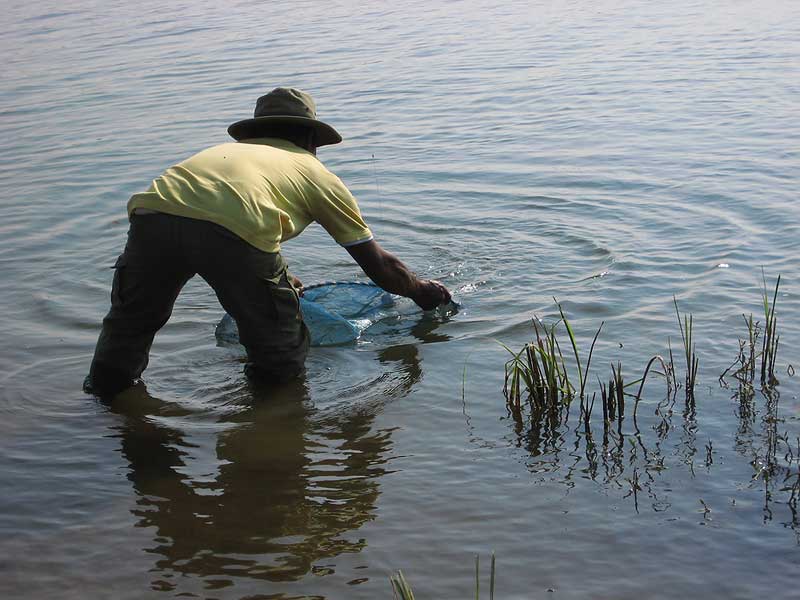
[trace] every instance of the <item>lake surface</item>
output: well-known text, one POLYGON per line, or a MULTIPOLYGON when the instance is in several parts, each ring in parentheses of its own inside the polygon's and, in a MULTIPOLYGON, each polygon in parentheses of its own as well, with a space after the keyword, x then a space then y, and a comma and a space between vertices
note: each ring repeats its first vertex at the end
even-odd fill
MULTIPOLYGON (((490 552, 497 552, 497 598, 798 598, 800 454, 800 366, 800 126, 800 5, 794 2, 477 2, 144 2, 5 2, 0 90, 0 263, 3 277, 0 357, 0 595, 4 598, 391 598, 388 575, 401 568, 420 599, 469 598, 475 555, 480 553, 486 591, 490 552), (256 98, 279 84, 313 92, 321 115, 346 138, 318 156, 352 188, 377 239, 420 273, 446 282, 463 308, 450 318, 414 316, 363 343, 312 350, 305 379, 276 391, 253 390, 242 377, 242 352, 217 345, 213 330, 223 313, 210 289, 198 278, 189 283, 156 341, 144 382, 107 407, 80 391, 107 304, 113 265, 126 240, 125 202, 166 167, 226 137, 227 124, 250 115, 256 98), (553 325, 560 300, 584 352, 603 321, 587 387, 595 393, 618 359, 628 382, 640 376, 649 357, 675 349, 679 380, 684 375, 673 295, 684 313, 692 313, 699 366, 695 408, 687 410, 683 390, 670 402, 661 380, 647 383, 634 426, 630 412, 603 444, 602 417, 593 416, 591 440, 579 425, 576 401, 565 424, 512 418, 503 396, 505 345, 517 349, 531 339, 533 315, 553 325), (763 267, 769 288, 783 275, 777 302, 780 338, 774 391, 744 399, 718 382, 746 332, 741 315, 760 312, 763 267)), ((291 267, 306 283, 364 278, 347 254, 315 225, 283 248, 291 267)))

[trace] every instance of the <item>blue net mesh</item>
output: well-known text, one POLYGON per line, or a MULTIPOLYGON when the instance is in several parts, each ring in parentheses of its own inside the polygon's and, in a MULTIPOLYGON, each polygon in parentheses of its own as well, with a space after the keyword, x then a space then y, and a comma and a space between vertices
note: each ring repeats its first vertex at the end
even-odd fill
MULTIPOLYGON (((373 284, 357 282, 332 282, 311 286, 305 289, 300 305, 304 320, 310 331, 312 346, 328 346, 348 343, 357 340, 365 330, 380 320, 398 315, 398 298, 384 291, 373 284)), ((216 335, 219 342, 225 345, 238 344, 238 333, 235 322, 227 313, 216 327, 216 335)))

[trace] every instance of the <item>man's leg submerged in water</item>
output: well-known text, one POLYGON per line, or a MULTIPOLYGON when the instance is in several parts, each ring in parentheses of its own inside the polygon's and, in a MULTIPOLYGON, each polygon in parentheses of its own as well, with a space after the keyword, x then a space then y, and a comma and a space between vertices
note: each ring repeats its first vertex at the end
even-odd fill
POLYGON ((89 375, 84 385, 87 392, 102 396, 112 396, 133 384, 147 366, 150 348, 155 334, 168 320, 179 291, 195 273, 199 273, 214 289, 222 305, 237 323, 241 341, 248 353, 245 373, 254 379, 278 383, 295 377, 302 373, 309 346, 309 335, 299 309, 299 295, 289 280, 285 264, 279 253, 268 253, 257 249, 223 227, 209 222, 161 214, 133 216, 125 251, 118 260, 111 294, 112 306, 104 321, 89 375))
POLYGON ((225 243, 218 244, 218 251, 198 268, 198 272, 214 289, 221 304, 237 323, 240 339, 249 357, 244 373, 253 379, 267 383, 281 383, 298 376, 303 370, 310 343, 309 333, 301 315, 298 293, 291 281, 281 254, 264 252, 250 245, 222 227, 212 225, 225 243))
POLYGON ((169 319, 176 299, 183 286, 194 274, 177 247, 178 237, 171 223, 159 215, 133 216, 125 250, 116 262, 111 294, 111 307, 104 320, 88 376, 84 384, 85 391, 96 395, 110 397, 134 384, 148 364, 150 350, 155 334, 169 319))

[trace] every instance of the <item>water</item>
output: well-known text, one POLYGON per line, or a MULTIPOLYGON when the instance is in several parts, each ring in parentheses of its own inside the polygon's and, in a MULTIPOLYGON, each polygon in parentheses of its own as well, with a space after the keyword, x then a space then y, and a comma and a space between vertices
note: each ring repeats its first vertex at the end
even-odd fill
MULTIPOLYGON (((420 598, 468 597, 474 554, 498 553, 498 598, 574 598, 795 597, 800 528, 791 489, 798 467, 782 440, 800 436, 799 384, 787 365, 800 366, 799 221, 800 12, 796 3, 490 2, 320 3, 157 3, 6 2, 0 42, 4 62, 0 96, 0 262, 3 276, 0 369, 0 594, 4 597, 389 598, 388 574, 401 567, 420 598), (79 391, 108 301, 112 265, 126 234, 125 201, 167 166, 225 138, 225 126, 250 114, 255 97, 279 84, 311 90, 323 117, 343 133, 346 143, 320 151, 320 158, 351 187, 378 239, 423 275, 441 278, 463 307, 450 318, 418 318, 363 344, 312 350, 306 380, 267 395, 250 389, 241 374, 241 354, 215 344, 214 329, 223 312, 204 283, 192 280, 155 344, 145 383, 106 408, 79 391), (677 335, 672 295, 693 318, 700 365, 696 415, 685 413, 680 397, 669 413, 661 383, 649 385, 638 413, 639 438, 627 418, 621 444, 603 449, 596 421, 593 447, 571 422, 549 434, 508 417, 502 392, 505 354, 496 339, 516 349, 531 337, 531 316, 553 323, 558 297, 585 347, 603 320, 590 386, 619 358, 629 381, 677 335), (736 355, 742 313, 759 311, 761 266, 771 284, 782 273, 777 402, 759 395, 744 408, 716 380, 736 355)), ((319 227, 285 245, 286 260, 305 282, 359 278, 358 269, 319 227)))

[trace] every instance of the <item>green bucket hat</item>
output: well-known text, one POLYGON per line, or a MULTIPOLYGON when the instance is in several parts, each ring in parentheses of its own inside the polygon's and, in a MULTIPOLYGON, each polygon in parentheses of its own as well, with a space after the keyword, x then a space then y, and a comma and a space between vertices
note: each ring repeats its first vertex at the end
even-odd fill
POLYGON ((236 141, 251 138, 268 136, 270 124, 295 124, 313 128, 316 132, 316 146, 336 144, 342 141, 340 134, 332 127, 316 118, 316 105, 310 95, 298 89, 278 87, 257 100, 253 118, 238 121, 228 127, 228 132, 236 141))

